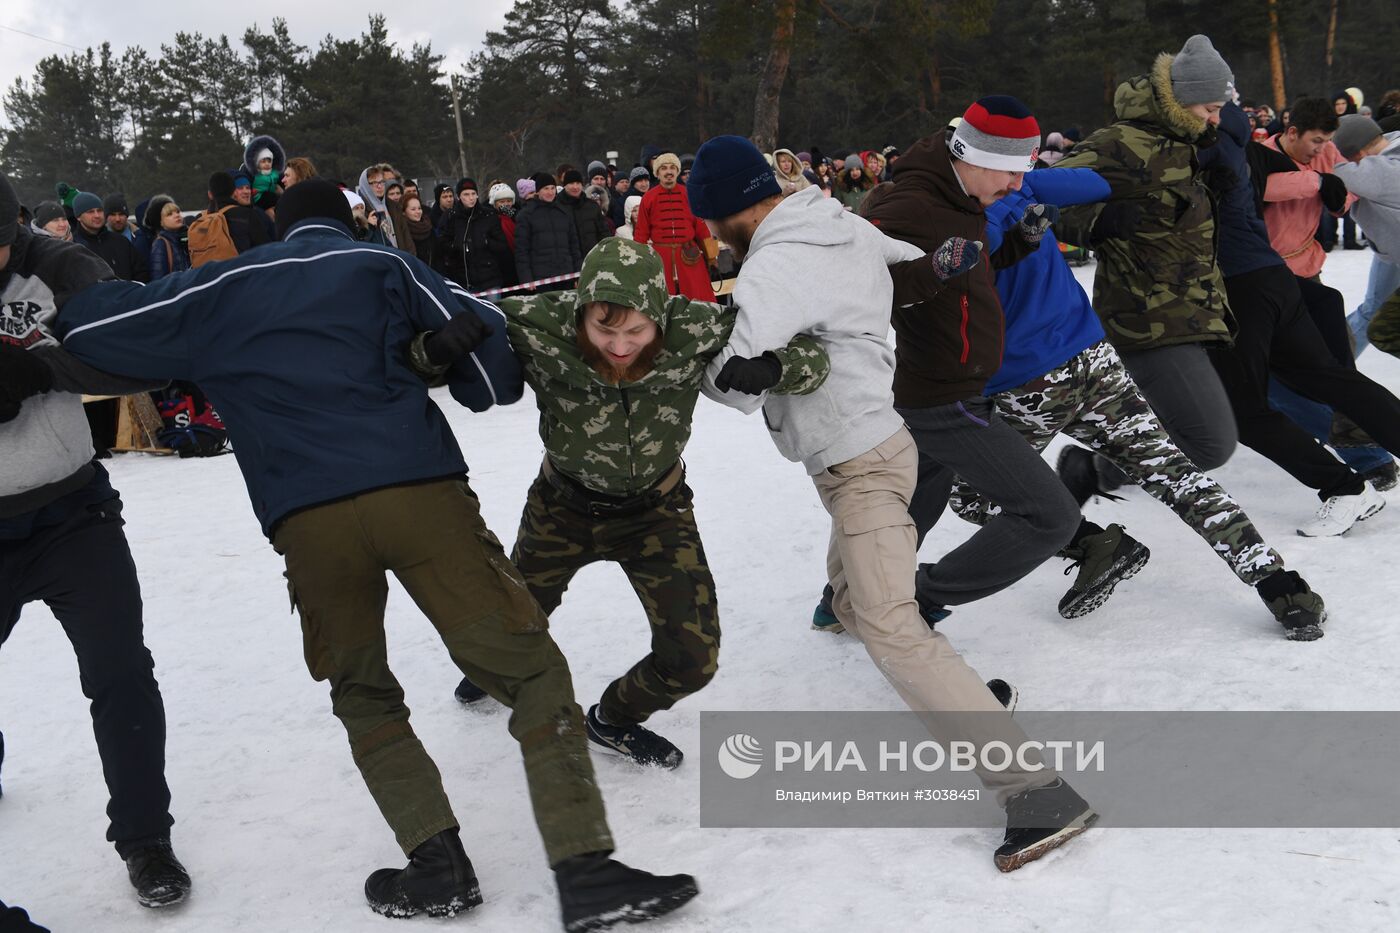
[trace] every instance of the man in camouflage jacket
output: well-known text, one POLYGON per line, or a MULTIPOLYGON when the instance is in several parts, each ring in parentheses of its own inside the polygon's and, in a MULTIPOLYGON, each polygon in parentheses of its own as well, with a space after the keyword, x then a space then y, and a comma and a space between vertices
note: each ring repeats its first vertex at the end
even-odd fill
POLYGON ((1214 144, 1220 108, 1233 92, 1233 75, 1205 36, 1192 36, 1178 55, 1160 54, 1150 72, 1122 83, 1114 96, 1117 122, 1090 135, 1057 165, 1092 168, 1111 185, 1107 201, 1064 210, 1056 230, 1062 240, 1095 249, 1098 259, 1092 302, 1109 339, 1176 444, 1204 471, 1225 463, 1238 439, 1230 405, 1206 352, 1207 346, 1230 343, 1234 328, 1217 259, 1217 230, 1210 191, 1200 176, 1197 148, 1214 144))
MULTIPOLYGON (((640 726, 650 715, 701 689, 716 673, 720 635, 713 582, 692 510, 692 498, 680 459, 691 432, 693 414, 706 366, 727 344, 737 314, 733 309, 668 294, 660 256, 649 246, 617 238, 601 240, 584 261, 578 290, 502 300, 511 342, 537 399, 546 458, 529 492, 512 558, 546 614, 553 613, 575 573, 599 559, 620 563, 641 600, 651 626, 652 651, 608 686, 587 717, 592 741, 644 763, 676 768, 683 755, 671 743, 640 726), (605 320, 609 331, 651 333, 652 340, 632 359, 619 363, 590 333, 605 320), (608 306, 640 313, 606 315, 608 306)), ((781 371, 773 392, 805 395, 821 386, 830 364, 818 341, 801 335, 773 355, 781 371)), ((469 703, 482 694, 465 679, 456 696, 469 703)))

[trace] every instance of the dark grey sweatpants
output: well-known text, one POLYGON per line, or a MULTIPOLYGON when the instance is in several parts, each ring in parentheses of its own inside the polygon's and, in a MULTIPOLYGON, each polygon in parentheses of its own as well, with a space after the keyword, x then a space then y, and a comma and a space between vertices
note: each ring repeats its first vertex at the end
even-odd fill
POLYGON ((1119 357, 1176 446, 1205 473, 1224 464, 1233 453, 1239 439, 1233 409, 1228 396, 1203 344, 1191 343, 1134 351, 1119 351, 1119 357))
POLYGON ((1080 509, 1052 469, 1019 433, 1000 418, 992 400, 981 396, 948 405, 899 411, 914 438, 919 452, 918 484, 909 508, 920 542, 937 521, 947 503, 955 475, 1002 508, 968 540, 933 563, 919 565, 915 584, 922 599, 943 606, 966 604, 998 592, 1024 577, 1070 542, 1080 523, 1080 509))

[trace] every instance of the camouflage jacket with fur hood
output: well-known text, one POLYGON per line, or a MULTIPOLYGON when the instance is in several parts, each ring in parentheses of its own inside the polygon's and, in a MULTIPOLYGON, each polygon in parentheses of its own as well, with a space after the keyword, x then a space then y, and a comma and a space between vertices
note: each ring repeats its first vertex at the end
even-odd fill
MULTIPOLYGON (((535 393, 540 413, 539 430, 549 458, 557 469, 598 493, 623 496, 641 493, 662 478, 679 459, 690 436, 693 414, 707 364, 727 344, 737 313, 731 308, 667 294, 661 257, 649 246, 610 236, 599 243, 584 260, 578 289, 503 300, 498 305, 506 314, 510 341, 524 368, 526 380, 535 393), (578 343, 577 323, 583 306, 598 300, 638 309, 660 327, 665 340, 652 369, 635 382, 610 383, 585 361, 578 343)), ((775 354, 783 366, 782 381, 771 391, 782 394, 807 394, 819 388, 829 372, 829 361, 819 342, 803 334, 775 354)))
POLYGON ((1201 177, 1196 151, 1215 142, 1215 128, 1185 108, 1173 95, 1170 74, 1172 55, 1159 55, 1150 74, 1134 77, 1119 86, 1114 99, 1117 122, 1090 135, 1057 165, 1065 168, 1088 167, 1110 183, 1109 201, 1065 209, 1055 231, 1062 240, 1095 248, 1098 260, 1092 301, 1111 343, 1119 350, 1140 350, 1172 344, 1232 341, 1233 326, 1217 258, 1217 231, 1211 194, 1201 177), (1121 222, 1095 236, 1093 230, 1106 209, 1131 220, 1131 229, 1125 231, 1121 222))

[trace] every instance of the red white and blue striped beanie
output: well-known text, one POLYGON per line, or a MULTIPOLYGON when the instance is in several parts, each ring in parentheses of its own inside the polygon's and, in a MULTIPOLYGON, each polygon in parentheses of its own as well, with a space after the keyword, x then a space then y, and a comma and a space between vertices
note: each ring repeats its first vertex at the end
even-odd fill
POLYGON ((1026 106, 1013 96, 995 95, 981 98, 969 107, 949 139, 949 149, 956 158, 969 164, 993 170, 1023 172, 1032 170, 1040 148, 1040 132, 1037 121, 1026 106))

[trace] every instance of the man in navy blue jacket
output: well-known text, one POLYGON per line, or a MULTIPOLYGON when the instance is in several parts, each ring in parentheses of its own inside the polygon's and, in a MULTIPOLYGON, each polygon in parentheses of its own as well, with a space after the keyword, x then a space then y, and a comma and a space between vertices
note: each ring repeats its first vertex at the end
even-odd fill
POLYGON ((72 298, 58 319, 67 352, 95 367, 121 374, 198 382, 222 413, 262 529, 285 559, 292 603, 301 613, 306 661, 314 679, 330 681, 333 710, 347 730, 354 758, 372 795, 410 860, 406 868, 374 871, 365 884, 371 908, 388 916, 450 915, 481 903, 481 894, 438 770, 410 727, 402 689, 388 666, 383 621, 390 570, 433 623, 461 671, 513 710, 509 729, 520 743, 536 818, 558 884, 566 927, 596 929, 622 919, 648 919, 674 909, 697 893, 690 876, 654 877, 607 858, 613 848, 566 662, 547 631, 547 621, 484 522, 449 424, 407 362, 410 351, 444 366, 453 398, 476 411, 520 399, 524 382, 498 310, 469 296, 404 252, 354 241, 349 206, 336 186, 314 180, 292 188, 277 207, 279 239, 253 253, 161 279, 149 287, 122 283, 97 285, 72 298))
MULTIPOLYGON (((1003 364, 984 390, 995 400, 999 415, 1040 451, 1061 431, 1088 446, 1177 513, 1247 585, 1254 587, 1294 641, 1321 637, 1322 602, 1272 549, 1236 502, 1177 447, 1133 381, 1105 334, 1086 293, 1075 279, 1052 234, 1048 231, 1033 255, 997 272, 997 287, 1006 316, 1006 348, 1003 364)), ((1081 518, 1081 527, 1065 553, 1079 564, 1081 573, 1059 604, 1065 618, 1080 617, 1104 603, 1117 583, 1135 574, 1148 560, 1148 550, 1115 524, 1105 529, 1081 518)), ((1028 204, 1037 202, 1065 207, 1103 200, 1110 186, 1090 168, 1051 168, 1028 173, 1019 191, 1011 192, 987 208, 989 250, 996 250, 1002 238, 1014 231, 1028 204)), ((1069 446, 1061 456, 1061 477, 1081 504, 1098 489, 1088 451, 1069 446)), ((959 481, 949 502, 961 517, 983 523, 996 507, 959 481)))

